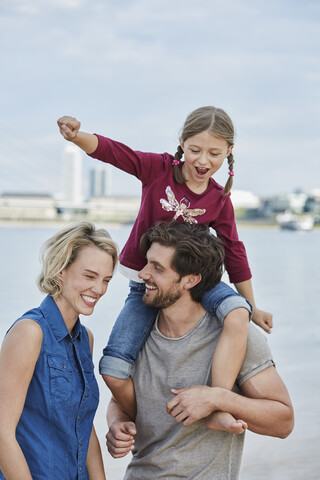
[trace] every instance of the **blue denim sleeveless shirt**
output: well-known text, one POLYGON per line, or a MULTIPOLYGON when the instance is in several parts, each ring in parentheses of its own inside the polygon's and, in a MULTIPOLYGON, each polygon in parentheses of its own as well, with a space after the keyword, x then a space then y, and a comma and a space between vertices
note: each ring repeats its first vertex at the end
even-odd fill
MULTIPOLYGON (((74 337, 70 335, 59 309, 51 296, 47 296, 40 306, 27 312, 16 321, 26 318, 34 320, 41 326, 43 333, 43 338, 41 350, 27 394, 23 411, 16 430, 16 438, 23 452, 34 480, 75 480, 85 480, 89 479, 86 462, 89 441, 92 428, 94 415, 99 402, 99 391, 95 377, 88 335, 78 319, 74 328, 74 337)), ((5 478, 0 471, 0 479, 5 478)))

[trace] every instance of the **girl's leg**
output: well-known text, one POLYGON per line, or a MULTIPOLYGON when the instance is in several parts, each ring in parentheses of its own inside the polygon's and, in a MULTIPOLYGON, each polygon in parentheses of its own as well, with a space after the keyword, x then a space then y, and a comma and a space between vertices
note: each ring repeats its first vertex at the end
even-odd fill
MULTIPOLYGON (((219 319, 223 324, 223 329, 218 343, 215 350, 212 366, 212 386, 218 386, 231 390, 234 384, 244 359, 246 351, 247 335, 249 319, 249 313, 251 316, 252 310, 251 305, 231 288, 221 281, 216 287, 205 294, 202 300, 202 304, 208 311, 219 319)), ((206 427, 213 430, 222 430, 234 433, 242 433, 247 427, 246 423, 241 420, 235 418, 230 414, 226 412, 215 412, 205 420, 206 427)))
POLYGON ((248 300, 241 296, 233 289, 224 282, 220 282, 217 286, 205 293, 203 297, 201 302, 204 308, 210 313, 216 317, 222 322, 223 322, 228 313, 234 309, 242 307, 245 308, 252 314, 252 307, 248 300))
MULTIPOLYGON (((214 353, 212 367, 212 386, 219 386, 231 390, 233 387, 240 369, 245 358, 249 320, 249 315, 247 309, 239 308, 230 312, 225 319, 222 332, 214 353)), ((234 433, 242 433, 247 428, 247 424, 240 419, 236 419, 230 414, 226 412, 215 412, 205 419, 206 427, 213 430, 222 430, 234 433)))
POLYGON ((104 348, 102 357, 99 364, 99 370, 109 388, 120 405, 130 416, 134 418, 136 408, 133 384, 130 375, 131 367, 145 342, 153 326, 158 310, 143 304, 142 297, 145 291, 145 284, 130 281, 130 291, 124 306, 115 323, 108 341, 108 345, 104 348))

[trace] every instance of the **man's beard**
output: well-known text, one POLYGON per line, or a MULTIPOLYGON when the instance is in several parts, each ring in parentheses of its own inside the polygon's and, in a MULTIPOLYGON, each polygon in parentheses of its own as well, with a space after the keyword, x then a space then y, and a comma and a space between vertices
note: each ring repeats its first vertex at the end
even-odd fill
POLYGON ((142 299, 145 304, 159 309, 164 309, 169 307, 175 303, 180 298, 182 294, 178 289, 175 293, 168 294, 165 296, 159 292, 155 295, 152 299, 147 297, 145 293, 143 297, 142 299))

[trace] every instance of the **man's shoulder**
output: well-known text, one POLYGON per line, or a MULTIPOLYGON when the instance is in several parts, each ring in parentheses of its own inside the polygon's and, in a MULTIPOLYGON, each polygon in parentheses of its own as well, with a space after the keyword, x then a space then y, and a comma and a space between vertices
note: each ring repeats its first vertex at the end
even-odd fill
POLYGON ((265 335, 261 333, 261 331, 250 322, 248 331, 247 348, 246 355, 238 377, 238 383, 240 385, 253 376, 269 367, 274 365, 272 354, 265 335))
POLYGON ((271 353, 267 340, 266 336, 251 322, 249 324, 248 332, 247 349, 248 349, 253 353, 257 351, 258 352, 262 351, 271 353))

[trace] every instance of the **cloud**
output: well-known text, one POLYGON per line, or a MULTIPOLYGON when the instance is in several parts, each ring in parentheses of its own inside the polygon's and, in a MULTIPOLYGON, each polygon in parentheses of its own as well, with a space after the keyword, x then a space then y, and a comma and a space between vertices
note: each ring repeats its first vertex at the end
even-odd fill
MULTIPOLYGON (((7 94, 0 98, 0 158, 3 174, 0 180, 0 193, 5 188, 24 186, 22 179, 34 176, 33 189, 44 186, 46 170, 50 175, 47 188, 57 189, 58 171, 54 169, 61 157, 62 144, 55 123, 60 115, 69 114, 79 117, 85 130, 103 133, 142 150, 175 151, 179 130, 186 115, 200 105, 213 104, 223 108, 232 116, 238 132, 239 150, 243 141, 259 150, 260 164, 256 164, 257 176, 264 179, 269 191, 282 188, 282 183, 269 171, 269 180, 264 169, 272 145, 273 156, 281 163, 284 157, 292 158, 299 165, 298 138, 305 147, 318 136, 319 112, 319 5, 314 1, 307 2, 266 0, 251 1, 181 0, 126 0, 119 2, 108 0, 62 0, 56 1, 36 0, 32 2, 13 0, 2 2, 0 22, 2 37, 0 52, 3 71, 0 80, 0 89, 7 94), (18 176, 16 162, 21 167, 18 176)), ((287 180, 288 190, 302 177, 292 168, 287 180)), ((309 188, 314 179, 304 179, 304 188, 309 188)))

